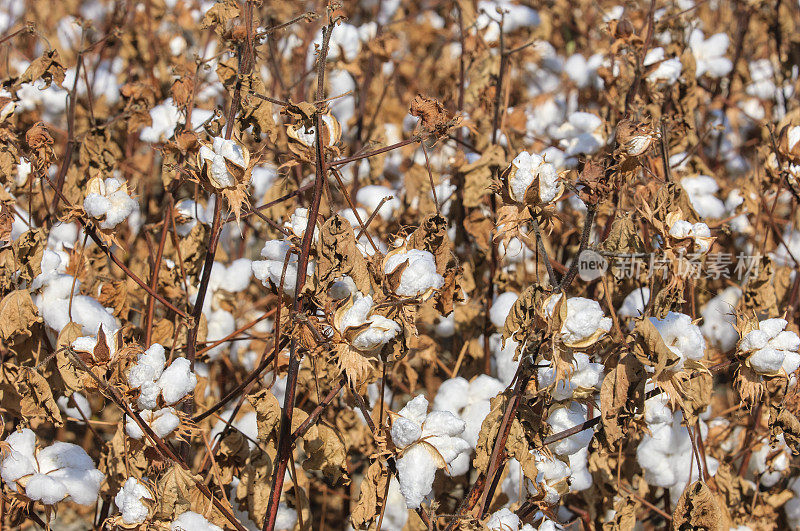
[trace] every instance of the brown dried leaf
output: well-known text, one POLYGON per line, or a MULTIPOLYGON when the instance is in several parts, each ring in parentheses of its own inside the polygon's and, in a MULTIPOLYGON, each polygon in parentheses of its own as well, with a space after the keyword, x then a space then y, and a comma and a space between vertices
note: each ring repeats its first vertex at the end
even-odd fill
POLYGON ((301 464, 305 470, 319 470, 336 484, 342 479, 349 483, 347 472, 347 453, 342 440, 333 429, 323 424, 315 424, 303 437, 305 454, 309 457, 301 464))
POLYGON ((0 338, 6 341, 17 335, 23 334, 30 337, 32 333, 31 328, 34 324, 41 321, 37 309, 32 300, 28 290, 15 290, 4 297, 0 302, 0 338))
POLYGON ((382 497, 386 491, 389 480, 389 473, 384 463, 379 459, 375 459, 369 466, 363 480, 360 485, 360 494, 357 502, 351 509, 350 521, 354 529, 363 529, 367 528, 369 523, 376 520, 385 501, 382 497))
POLYGON ((673 514, 672 529, 678 530, 683 529, 691 529, 715 531, 725 531, 730 527, 725 524, 727 519, 717 499, 706 484, 700 481, 696 481, 686 487, 680 498, 673 514))

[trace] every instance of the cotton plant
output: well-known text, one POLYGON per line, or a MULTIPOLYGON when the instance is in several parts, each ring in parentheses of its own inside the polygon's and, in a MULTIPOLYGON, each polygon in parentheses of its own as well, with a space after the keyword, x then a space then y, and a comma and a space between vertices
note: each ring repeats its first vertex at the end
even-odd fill
POLYGON ((138 479, 134 477, 129 477, 114 497, 114 502, 120 512, 120 518, 123 524, 128 525, 141 524, 145 522, 149 515, 151 505, 154 499, 153 495, 148 487, 138 479))
POLYGON ((94 463, 84 449, 74 444, 57 441, 46 447, 38 446, 36 434, 28 428, 11 433, 3 442, 4 450, 0 464, 0 476, 8 488, 31 501, 35 501, 51 507, 61 501, 69 500, 82 505, 91 505, 97 502, 99 489, 105 478, 104 474, 95 468, 94 463))
POLYGON ((447 468, 462 453, 469 451, 470 444, 460 436, 464 431, 466 423, 448 411, 433 411, 428 414, 428 400, 422 395, 418 395, 406 404, 394 417, 391 429, 392 440, 400 452, 400 456, 397 461, 398 478, 401 492, 405 498, 407 507, 411 509, 419 508, 425 498, 431 493, 436 469, 447 468))
MULTIPOLYGON (((546 423, 551 427, 553 433, 557 433, 574 428, 586 422, 588 418, 588 411, 587 406, 576 401, 572 401, 565 405, 561 404, 554 406, 546 419, 546 423)), ((581 431, 554 443, 549 447, 556 455, 563 456, 567 456, 578 453, 583 449, 587 448, 594 435, 593 428, 587 428, 581 431)))
POLYGON ((748 323, 743 331, 743 336, 738 346, 738 355, 743 359, 745 364, 759 374, 770 376, 781 373, 791 376, 800 366, 800 338, 796 333, 786 329, 788 322, 784 319, 773 318, 759 321, 756 325, 748 323))
MULTIPOLYGON (((462 377, 457 377, 446 380, 440 385, 433 403, 433 411, 447 411, 460 418, 465 422, 465 428, 461 437, 468 442, 472 449, 477 447, 480 430, 483 422, 490 412, 490 400, 504 391, 505 385, 498 380, 488 375, 482 374, 470 382, 462 377)), ((448 473, 453 476, 465 473, 469 468, 469 453, 463 453, 452 463, 448 473)))
MULTIPOLYGON (((692 442, 681 411, 672 412, 666 395, 660 395, 645 401, 645 418, 649 433, 644 435, 636 450, 637 461, 644 471, 644 478, 650 486, 668 489, 673 505, 677 502, 687 485, 701 478, 698 461, 693 458, 692 442)), ((708 474, 713 476, 719 466, 719 462, 711 456, 706 456, 705 463, 708 474)), ((702 420, 698 420, 700 437, 705 440, 708 430, 707 426, 702 420)))
POLYGON ((384 261, 384 273, 389 276, 395 294, 404 297, 418 297, 424 299, 428 298, 433 292, 444 285, 444 278, 437 272, 435 258, 429 251, 415 249, 407 249, 400 247, 388 253, 384 261))

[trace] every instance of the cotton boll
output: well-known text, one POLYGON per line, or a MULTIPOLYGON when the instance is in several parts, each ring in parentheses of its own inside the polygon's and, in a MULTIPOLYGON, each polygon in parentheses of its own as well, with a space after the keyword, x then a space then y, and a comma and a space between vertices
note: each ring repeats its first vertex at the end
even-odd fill
POLYGON ((742 356, 747 358, 747 364, 757 372, 768 375, 775 375, 782 369, 788 374, 794 372, 800 364, 800 355, 798 351, 800 347, 800 338, 793 332, 785 330, 787 320, 774 318, 760 321, 757 328, 752 330, 745 335, 740 342, 738 348, 742 356))
POLYGON ((570 492, 577 492, 588 489, 593 483, 593 479, 591 474, 588 469, 588 448, 584 448, 573 454, 568 456, 569 466, 571 473, 569 481, 570 483, 570 492))
POLYGON ((112 229, 121 222, 128 218, 138 207, 136 201, 129 196, 126 183, 120 179, 112 177, 104 180, 97 178, 89 181, 88 188, 90 192, 84 200, 83 205, 84 209, 89 216, 99 221, 100 228, 108 230, 112 229))
MULTIPOLYGON (((222 309, 211 312, 207 317, 207 324, 206 343, 214 343, 232 334, 236 329, 235 319, 231 313, 222 309)), ((230 344, 230 342, 224 342, 208 350, 207 354, 210 360, 217 359, 230 344)))
POLYGON ((67 494, 65 486, 60 482, 50 476, 44 474, 36 473, 28 480, 25 491, 27 497, 34 501, 39 501, 46 505, 53 505, 66 498, 67 494))
POLYGON ((400 489, 405 499, 407 508, 412 509, 419 508, 423 500, 431 492, 436 469, 436 464, 430 452, 423 445, 412 445, 397 461, 397 468, 400 479, 400 489))
POLYGON ((518 531, 520 526, 520 518, 506 507, 492 514, 488 521, 486 523, 486 529, 493 531, 518 531))
POLYGON ((538 452, 534 452, 537 470, 536 485, 544 491, 544 502, 549 505, 553 505, 557 503, 561 496, 556 488, 556 485, 567 480, 571 473, 569 466, 558 458, 552 457, 548 457, 538 452))
POLYGON ((220 527, 209 522, 206 518, 199 514, 191 511, 187 511, 183 513, 170 524, 170 531, 224 531, 220 527))
POLYGON ((719 191, 719 186, 713 177, 702 175, 691 177, 684 177, 680 182, 681 187, 686 191, 693 209, 697 212, 698 216, 702 219, 713 218, 722 218, 725 214, 725 206, 723 202, 714 195, 719 191))
POLYGON ((640 288, 637 288, 632 291, 626 296, 617 312, 618 317, 624 317, 637 318, 643 315, 645 307, 649 303, 650 295, 650 291, 649 287, 644 287, 640 288))
POLYGON ((67 415, 74 418, 79 419, 86 417, 88 420, 92 415, 92 410, 90 404, 83 394, 75 392, 70 397, 64 396, 58 398, 57 402, 59 409, 67 415))
POLYGON ((456 377, 443 381, 439 388, 433 403, 433 410, 448 411, 457 414, 470 402, 469 391, 469 381, 462 377, 456 377))
MULTIPOLYGON (((587 411, 586 406, 576 402, 572 402, 566 407, 558 407, 552 410, 546 421, 551 427, 554 434, 574 427, 581 424, 587 420, 587 411)), ((587 447, 594 435, 593 429, 589 428, 578 433, 561 440, 550 446, 553 452, 559 455, 568 455, 576 453, 583 448, 587 447)))
POLYGON ((128 371, 128 380, 132 388, 137 388, 147 382, 154 382, 162 375, 166 361, 165 350, 160 344, 154 343, 145 351, 139 354, 137 358, 137 363, 128 371))
POLYGON ((741 290, 736 287, 729 287, 709 301, 701 311, 704 322, 701 326, 701 331, 709 341, 723 351, 728 351, 734 347, 738 338, 738 334, 733 326, 735 322, 734 309, 741 296, 741 290))
POLYGON ((663 319, 650 318, 651 322, 659 332, 666 346, 681 359, 672 370, 679 371, 683 366, 683 362, 688 359, 698 360, 703 357, 705 350, 705 342, 700 328, 692 323, 690 317, 684 314, 669 311, 663 319))
POLYGON ((398 193, 385 186, 375 185, 368 185, 360 188, 356 195, 356 201, 366 207, 370 213, 375 211, 385 197, 391 198, 383 204, 377 214, 384 219, 389 220, 393 220, 396 212, 401 206, 401 202, 397 197, 398 193))
MULTIPOLYGON (((603 310, 597 301, 580 297, 573 297, 566 300, 567 316, 561 327, 561 339, 566 345, 580 346, 593 338, 598 338, 610 330, 612 325, 611 319, 604 316, 603 310)), ((551 297, 546 308, 547 316, 551 315, 561 295, 551 297)))
POLYGON ((663 82, 670 85, 676 83, 680 76, 682 71, 682 64, 678 57, 673 57, 666 60, 664 49, 660 47, 656 47, 649 50, 643 62, 643 66, 647 67, 659 63, 657 67, 646 78, 652 82, 663 82))
POLYGON ((723 33, 718 33, 706 39, 701 29, 694 29, 690 35, 688 44, 694 56, 696 64, 696 76, 699 78, 707 73, 712 77, 720 78, 728 74, 733 67, 732 62, 724 56, 729 44, 729 37, 723 33))
POLYGON ((0 465, 0 476, 5 484, 9 486, 12 490, 17 491, 16 480, 35 473, 37 469, 37 465, 34 457, 36 437, 33 431, 28 428, 11 433, 4 441, 9 445, 10 451, 3 455, 0 465))
POLYGON ((140 481, 133 477, 127 479, 123 486, 116 495, 114 499, 115 504, 120 510, 122 515, 122 519, 125 524, 140 524, 144 522, 148 515, 149 511, 142 499, 152 500, 153 498, 148 489, 140 481))
POLYGON ((170 405, 179 401, 194 390, 197 383, 197 376, 191 371, 189 359, 184 358, 176 358, 170 365, 160 376, 157 384, 161 389, 162 396, 166 404, 170 405))
POLYGON ((416 249, 412 249, 405 252, 390 254, 385 261, 384 272, 389 275, 402 264, 408 262, 400 277, 400 281, 395 291, 399 295, 409 297, 421 296, 431 289, 439 289, 444 283, 444 278, 437 273, 434 257, 430 252, 416 249))
POLYGON ((591 362, 589 356, 583 353, 575 352, 573 362, 574 370, 563 379, 557 382, 555 380, 555 370, 551 367, 544 367, 539 369, 538 374, 539 384, 540 388, 545 388, 555 384, 551 394, 552 398, 557 401, 561 401, 571 399, 578 388, 591 389, 599 386, 602 379, 604 365, 591 362))
POLYGON ((512 291, 507 291, 497 296, 489 310, 489 318, 496 327, 501 329, 505 327, 506 323, 506 318, 519 297, 520 296, 512 291))
POLYGON ((493 334, 490 338, 490 347, 493 354, 493 366, 499 380, 505 385, 510 385, 519 365, 519 360, 514 361, 518 344, 513 338, 506 339, 505 347, 502 346, 502 336, 499 334, 493 334))

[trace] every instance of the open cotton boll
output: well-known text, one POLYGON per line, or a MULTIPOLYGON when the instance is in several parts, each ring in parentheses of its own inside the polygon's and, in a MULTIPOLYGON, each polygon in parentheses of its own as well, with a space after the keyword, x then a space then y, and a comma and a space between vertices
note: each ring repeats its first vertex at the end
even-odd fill
MULTIPOLYGON (((171 407, 166 407, 156 411, 146 410, 141 411, 140 415, 143 421, 148 424, 155 434, 161 438, 165 438, 173 432, 180 424, 180 420, 176 413, 175 409, 171 407)), ((131 437, 135 439, 141 439, 145 436, 144 433, 132 418, 126 415, 126 433, 131 437)))
POLYGON ((500 329, 503 329, 505 325, 505 320, 514 304, 520 296, 513 292, 504 292, 495 298, 490 309, 490 319, 493 325, 500 329))
POLYGON ((371 213, 376 210, 384 198, 389 198, 381 207, 378 213, 383 219, 388 220, 394 219, 395 213, 402 205, 400 201, 397 197, 397 192, 385 186, 377 185, 368 185, 360 188, 356 195, 356 201, 365 207, 371 213))
MULTIPOLYGON (((235 420, 231 423, 232 427, 243 435, 248 441, 249 446, 251 450, 255 448, 255 443, 253 442, 258 440, 257 416, 255 411, 248 411, 235 420)), ((218 435, 222 433, 227 423, 235 409, 231 408, 220 414, 220 419, 214 425, 209 435, 209 440, 214 440, 218 435)), ((279 397, 279 403, 283 402, 279 397)), ((275 395, 273 386, 273 393, 275 395)))
POLYGON ((783 507, 787 520, 792 529, 797 529, 800 525, 800 477, 793 477, 788 484, 789 489, 793 492, 794 496, 785 503, 783 507))
POLYGON ((366 210, 362 208, 357 207, 355 211, 350 208, 342 209, 337 213, 342 217, 354 228, 360 228, 364 222, 365 223, 369 216, 366 210), (362 219, 360 224, 358 218, 362 219), (355 217, 357 213, 358 217, 355 217))
POLYGON ((197 378, 190 368, 190 361, 185 358, 176 358, 163 372, 159 378, 157 384, 160 387, 162 396, 166 404, 170 405, 178 402, 193 391, 197 383, 197 378))
POLYGON ((722 218, 725 214, 725 206, 722 200, 721 200, 714 195, 719 191, 719 186, 714 178, 706 175, 700 175, 692 177, 684 177, 680 182, 681 187, 687 192, 691 206, 701 219, 714 218, 722 218))
POLYGON ((350 343, 355 349, 366 352, 371 352, 377 350, 390 341, 401 331, 400 325, 392 320, 380 315, 370 315, 373 307, 373 300, 371 295, 364 295, 357 292, 351 306, 335 318, 336 327, 343 336, 347 336, 348 329, 360 329, 356 335, 350 338, 350 343), (363 325, 368 325, 365 329, 363 325))
POLYGON ((512 198, 520 203, 524 202, 530 186, 536 182, 538 183, 535 197, 542 203, 549 203, 558 198, 562 189, 555 167, 538 154, 522 151, 512 162, 512 167, 516 170, 511 173, 509 180, 509 191, 512 198))
POLYGON ((384 271, 387 275, 406 262, 408 263, 400 276, 399 284, 395 290, 398 295, 412 297, 423 295, 431 289, 439 289, 444 283, 444 278, 437 273, 435 260, 433 255, 427 251, 415 249, 411 249, 407 251, 395 253, 387 257, 385 262, 384 271))
POLYGON ((471 383, 460 377, 452 378, 443 382, 440 386, 433 404, 433 410, 448 411, 460 417, 465 423, 465 427, 461 436, 469 443, 472 448, 476 448, 481 425, 490 412, 490 400, 504 391, 505 387, 499 380, 484 374, 475 378, 471 383))
POLYGON ((62 396, 57 399, 57 403, 61 411, 72 418, 81 419, 85 416, 88 420, 92 415, 92 410, 90 404, 83 394, 75 391, 70 397, 62 396))
POLYGON ((206 518, 199 514, 192 511, 185 511, 170 524, 170 531, 224 531, 220 527, 208 521, 206 518))
POLYGON ((397 461, 397 466, 401 492, 405 498, 407 507, 413 509, 419 507, 423 499, 431 492, 436 469, 443 465, 447 466, 461 454, 471 449, 468 442, 458 436, 464 431, 465 423, 448 411, 434 411, 427 414, 428 402, 422 394, 409 401, 399 412, 392 425, 391 433, 392 439, 396 446, 402 450, 402 455, 397 461), (421 439, 426 443, 420 444, 421 439))
POLYGON ((507 0, 481 0, 478 4, 478 17, 475 24, 478 30, 486 30, 482 38, 487 42, 495 42, 499 39, 500 33, 498 8, 504 13, 503 33, 509 33, 521 28, 537 27, 541 21, 537 11, 529 6, 515 4, 507 0))
POLYGON ((791 453, 785 441, 784 434, 780 433, 774 442, 763 441, 752 453, 748 466, 749 472, 755 476, 762 486, 769 488, 773 487, 782 477, 782 473, 789 469, 791 457, 791 453))
POLYGON ((687 315, 670 311, 662 320, 651 316, 650 320, 660 334, 666 346, 680 358, 680 362, 675 365, 672 370, 679 371, 686 360, 701 360, 705 351, 705 341, 699 327, 693 324, 691 318, 687 315))
MULTIPOLYGON (((174 104, 172 98, 167 98, 164 102, 154 107, 150 110, 151 125, 144 127, 140 133, 139 138, 144 142, 155 143, 164 142, 170 139, 173 135, 175 128, 181 123, 185 121, 183 115, 174 104)), ((192 110, 192 128, 198 127, 212 116, 214 112, 202 109, 196 108, 192 110)))
POLYGON ((729 44, 729 38, 727 34, 723 33, 719 33, 705 39, 703 31, 698 28, 693 30, 689 37, 688 42, 695 59, 696 67, 696 75, 698 79, 706 73, 711 77, 720 78, 728 74, 733 67, 732 62, 724 56, 729 44))
POLYGON ((617 317, 624 317, 637 318, 643 315, 645 307, 649 303, 650 295, 650 287, 643 287, 641 288, 636 288, 633 290, 626 296, 617 312, 617 317))
POLYGON ((757 328, 747 333, 740 342, 738 348, 742 356, 747 358, 747 364, 758 373, 772 376, 782 370, 789 376, 800 367, 800 338, 793 332, 786 330, 787 320, 774 318, 760 321, 757 328))
MULTIPOLYGON (((574 427, 581 424, 587 420, 587 406, 574 401, 565 407, 556 407, 550 413, 546 421, 552 429, 553 433, 558 433, 574 427)), ((594 435, 593 429, 589 428, 584 430, 559 441, 550 446, 553 452, 559 455, 570 455, 575 453, 588 446, 594 435)))
POLYGON ((5 483, 13 490, 19 492, 17 482, 25 487, 25 496, 32 500, 48 505, 52 505, 66 498, 82 505, 90 505, 96 502, 100 485, 105 480, 105 475, 95 468, 93 461, 81 447, 70 443, 58 442, 37 451, 35 434, 30 429, 24 429, 8 436, 5 441, 12 450, 4 455, 0 467, 0 475, 5 483))
POLYGON ((667 84, 674 84, 680 77, 682 70, 682 64, 678 57, 665 58, 665 50, 661 47, 656 47, 648 51, 643 62, 643 66, 647 67, 658 63, 658 65, 646 78, 652 82, 663 82, 667 84))
MULTIPOLYGON (((562 341, 569 346, 581 347, 586 346, 596 341, 611 329, 612 320, 604 315, 602 308, 597 301, 580 297, 574 297, 566 299, 567 315, 560 330, 562 341)), ((552 315, 556 305, 562 295, 558 294, 549 298, 545 311, 548 316, 552 315)))
POLYGON ((556 457, 549 457, 537 451, 533 451, 537 469, 536 486, 543 491, 544 495, 543 501, 549 505, 554 505, 560 500, 562 492, 566 491, 567 481, 571 474, 571 470, 567 464, 556 457))
MULTIPOLYGON (((298 257, 293 253, 286 254, 291 248, 291 243, 283 240, 271 240, 266 242, 261 251, 261 256, 267 259, 262 261, 252 261, 251 266, 254 276, 261 281, 265 287, 269 287, 271 282, 273 286, 279 286, 284 266, 284 260, 288 261, 284 278, 283 289, 284 294, 289 297, 294 297, 297 277, 298 257)), ((312 276, 314 268, 311 262, 307 266, 307 274, 312 276)))
POLYGON ((595 363, 591 362, 589 356, 584 353, 575 352, 573 362, 574 370, 563 379, 555 383, 555 369, 551 367, 544 367, 539 369, 538 373, 539 387, 544 388, 557 383, 552 391, 551 395, 554 400, 561 401, 571 399, 577 389, 581 389, 590 390, 594 388, 599 388, 603 375, 604 366, 599 363, 595 363))
POLYGON ((156 382, 163 372, 166 361, 166 356, 164 347, 158 343, 154 343, 146 350, 138 354, 136 364, 128 371, 128 381, 132 388, 137 388, 147 382, 156 382))
MULTIPOLYGON (((209 283, 209 289, 213 292, 219 289, 232 293, 237 293, 243 291, 249 286, 252 266, 252 261, 246 258, 241 258, 234 261, 227 266, 219 262, 213 262, 209 283)), ((211 297, 206 297, 207 301, 211 297)))
POLYGON ((519 359, 514 360, 518 343, 512 338, 508 338, 505 343, 505 347, 502 346, 502 335, 493 333, 490 337, 490 347, 493 354, 492 363, 494 372, 497 374, 497 378, 506 386, 511 383, 519 365, 519 359))
POLYGON ((486 523, 484 528, 490 531, 533 531, 534 527, 529 524, 523 524, 518 516, 509 509, 507 508, 503 508, 492 514, 486 523))
POLYGON ((121 513, 124 524, 142 524, 148 516, 149 511, 147 506, 142 500, 144 499, 153 500, 152 495, 143 483, 133 477, 129 477, 115 496, 114 501, 121 513))
POLYGON ((593 478, 588 468, 588 447, 580 450, 574 454, 568 455, 569 467, 571 472, 569 480, 570 486, 570 492, 577 492, 588 489, 593 483, 593 478))
POLYGON ((701 311, 703 322, 700 329, 708 341, 722 351, 728 351, 735 346, 739 336, 734 327, 735 319, 734 310, 741 296, 741 290, 737 287, 731 286, 710 300, 701 311))
POLYGON ((104 180, 98 178, 90 180, 88 193, 83 203, 84 209, 89 216, 98 220, 101 229, 112 229, 131 215, 138 207, 138 203, 129 195, 126 183, 121 179, 111 177, 104 180))

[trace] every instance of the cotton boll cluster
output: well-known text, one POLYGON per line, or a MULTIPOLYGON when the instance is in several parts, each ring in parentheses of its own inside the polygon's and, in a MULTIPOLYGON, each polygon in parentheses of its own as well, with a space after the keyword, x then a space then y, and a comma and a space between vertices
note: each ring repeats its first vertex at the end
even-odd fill
POLYGON ((568 116, 567 121, 556 128, 551 128, 550 135, 555 139, 559 140, 559 146, 568 157, 575 157, 582 154, 589 155, 596 152, 606 143, 602 130, 603 120, 598 116, 588 112, 573 112, 568 116))
MULTIPOLYGON (((580 348, 590 346, 611 330, 612 322, 611 318, 605 317, 602 308, 597 301, 580 297, 571 297, 566 300, 566 316, 560 329, 561 339, 565 345, 576 348, 580 348)), ((545 311, 546 316, 552 316, 557 304, 561 299, 562 294, 555 294, 546 302, 545 311)))
POLYGON ((435 411, 428 413, 428 402, 422 394, 409 401, 398 413, 392 424, 391 433, 393 442, 401 451, 401 456, 397 461, 398 477, 402 494, 405 498, 407 507, 412 509, 419 508, 424 498, 430 494, 436 470, 442 465, 448 466, 462 453, 470 449, 469 443, 460 437, 465 428, 465 422, 448 411, 435 411))
POLYGON ((430 291, 438 289, 444 284, 444 278, 437 272, 434 257, 430 252, 416 249, 400 250, 388 254, 384 263, 384 272, 389 275, 399 268, 403 268, 395 291, 397 295, 408 297, 418 297, 427 295, 430 291))
MULTIPOLYGON (((676 503, 688 483, 695 481, 701 477, 697 461, 693 459, 692 440, 686 427, 682 425, 684 420, 682 412, 678 411, 674 413, 670 410, 666 399, 659 396, 645 401, 646 420, 650 434, 645 434, 637 449, 637 459, 644 472, 645 479, 651 486, 669 489, 672 502, 676 503)), ((714 475, 719 465, 718 461, 710 456, 705 456, 709 475, 714 475)), ((698 420, 701 438, 705 439, 708 429, 703 420, 698 420)))
MULTIPOLYGON (((470 382, 461 377, 452 378, 443 382, 439 388, 433 403, 433 411, 447 411, 461 418, 466 425, 461 437, 467 441, 472 449, 476 448, 481 427, 484 420, 490 412, 490 400, 502 392, 506 388, 499 380, 487 375, 480 375, 470 382)), ((469 466, 469 454, 463 452, 452 465, 449 471, 450 475, 458 475, 466 472, 469 466)))
MULTIPOLYGON (((284 267, 284 261, 287 261, 282 289, 284 294, 289 297, 294 297, 297 277, 298 261, 297 255, 289 252, 292 248, 291 242, 281 240, 271 240, 266 242, 261 251, 261 255, 266 260, 258 261, 253 261, 251 265, 254 276, 266 287, 275 286, 280 286, 284 267)), ((309 263, 307 267, 307 275, 313 274, 313 264, 309 263)))
POLYGON ((90 505, 96 502, 100 487, 106 476, 95 468, 93 461, 81 447, 70 443, 56 442, 45 448, 37 447, 35 433, 28 428, 10 434, 4 441, 8 449, 3 455, 0 465, 0 477, 9 488, 33 501, 38 501, 46 505, 53 505, 63 500, 68 499, 82 505, 90 505))
POLYGON ((665 344, 680 360, 670 370, 677 371, 681 370, 687 360, 699 360, 703 358, 705 351, 705 340, 699 327, 692 323, 690 316, 680 313, 668 312, 663 319, 651 317, 650 321, 656 328, 665 344))
POLYGON ((752 369, 761 374, 774 375, 782 371, 789 376, 800 367, 800 355, 798 351, 800 347, 800 337, 795 333, 786 329, 787 320, 774 318, 760 321, 756 328, 746 333, 740 342, 738 348, 740 355, 752 369))
POLYGON ((576 352, 573 356, 573 370, 563 379, 556 382, 556 370, 552 367, 539 368, 538 373, 539 388, 546 388, 554 384, 551 394, 552 398, 557 401, 570 400, 576 392, 585 393, 590 393, 599 388, 602 381, 604 369, 603 364, 591 362, 589 356, 584 353, 576 352))
POLYGON ((111 312, 104 307, 94 298, 84 295, 80 295, 81 281, 64 272, 67 265, 58 252, 47 249, 42 253, 41 274, 36 277, 31 286, 32 290, 42 288, 41 294, 35 297, 34 301, 46 325, 58 333, 71 321, 81 325, 83 334, 90 335, 96 334, 102 325, 107 334, 119 328, 118 322, 111 312))
POLYGON ((146 500, 153 500, 153 496, 145 485, 140 481, 133 477, 129 477, 126 481, 113 500, 121 513, 122 522, 126 524, 142 524, 148 516, 149 512, 148 503, 146 500))
MULTIPOLYGON (((148 409, 143 410, 139 413, 141 418, 159 438, 167 438, 180 424, 180 419, 177 414, 176 410, 172 407, 166 407, 155 411, 148 409)), ((134 439, 140 440, 145 438, 145 433, 132 417, 125 415, 125 428, 127 435, 134 439)))
MULTIPOLYGON (((551 427, 553 433, 558 433, 575 427, 584 423, 587 419, 587 415, 588 411, 586 406, 578 402, 574 401, 565 406, 557 406, 552 409, 546 420, 547 424, 551 427)), ((556 454, 562 456, 567 456, 577 453, 588 446, 594 435, 593 428, 587 428, 575 434, 556 442, 550 446, 551 450, 556 454)))
POLYGON ((159 343, 154 343, 145 351, 139 354, 137 361, 128 372, 128 378, 131 388, 141 390, 137 403, 141 409, 153 409, 157 406, 159 394, 167 405, 175 404, 193 391, 197 383, 197 376, 191 371, 189 359, 183 358, 175 358, 167 368, 164 348, 159 343))

